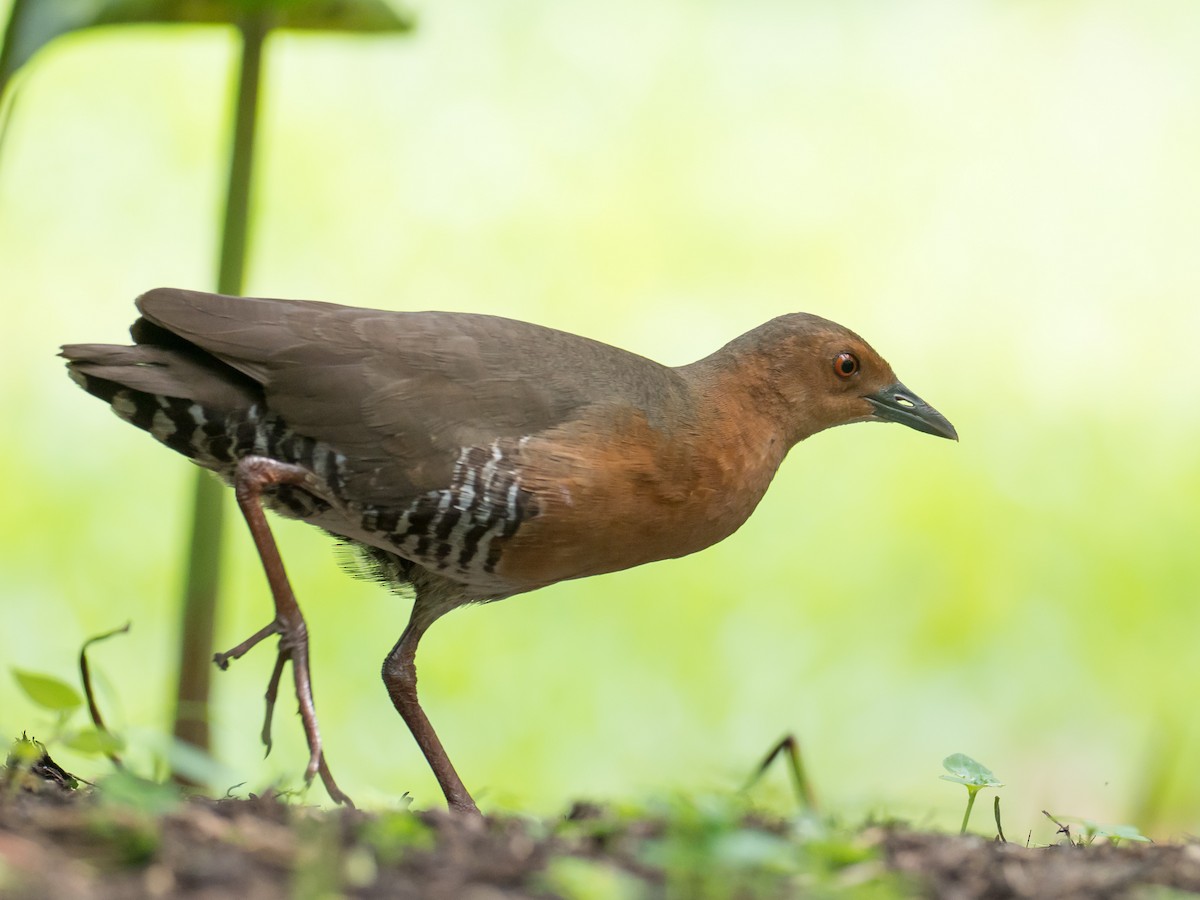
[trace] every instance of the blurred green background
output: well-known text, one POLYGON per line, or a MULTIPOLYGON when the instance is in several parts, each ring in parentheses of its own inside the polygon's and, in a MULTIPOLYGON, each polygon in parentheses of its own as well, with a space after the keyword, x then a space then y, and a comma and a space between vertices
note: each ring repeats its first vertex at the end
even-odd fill
MULTIPOLYGON (((784 731, 798 733, 823 804, 847 820, 870 812, 955 827, 963 792, 936 780, 943 755, 967 751, 1000 775, 1008 836, 1049 834, 1039 811, 1134 823, 1159 838, 1200 828, 1200 734, 1193 725, 1200 674, 1197 367, 1200 318, 1200 11, 1193 2, 745 2, 419 3, 415 35, 389 39, 277 34, 269 39, 247 292, 401 309, 471 310, 524 318, 607 341, 669 363, 689 362, 772 315, 812 310, 859 330, 962 434, 958 445, 890 425, 835 429, 796 447, 756 515, 732 538, 702 554, 453 613, 431 630, 418 656, 424 705, 483 807, 558 813, 574 798, 633 799, 670 790, 733 789, 784 731)), ((54 352, 63 341, 123 341, 138 292, 156 285, 213 285, 235 44, 231 29, 118 28, 60 39, 30 64, 0 158, 0 261, 3 313, 0 563, 0 661, 72 679, 81 640, 132 619, 133 633, 94 650, 114 725, 166 728, 191 467, 72 386, 54 352)), ((311 630, 316 700, 334 774, 360 805, 389 806, 408 790, 420 807, 441 805, 439 790, 379 682, 379 665, 406 621, 409 603, 342 574, 323 535, 290 522, 277 528, 311 630)), ((252 790, 297 782, 306 757, 291 702, 281 703, 273 756, 260 760, 261 696, 275 653, 263 647, 215 678, 217 753, 252 790)), ((268 620, 271 601, 241 521, 231 518, 218 645, 232 645, 268 620)), ((0 734, 44 731, 46 718, 0 675, 0 734)), ((63 753, 60 761, 87 778, 107 765, 63 753)))

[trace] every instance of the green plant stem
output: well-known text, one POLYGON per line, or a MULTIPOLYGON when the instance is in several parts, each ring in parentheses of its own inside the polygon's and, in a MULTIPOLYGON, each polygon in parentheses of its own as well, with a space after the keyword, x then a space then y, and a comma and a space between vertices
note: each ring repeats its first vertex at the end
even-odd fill
POLYGON ((250 190, 261 75, 263 45, 269 29, 265 10, 255 8, 240 25, 243 44, 242 58, 237 97, 227 196, 218 273, 217 291, 223 293, 238 293, 243 287, 247 244, 250 190))
POLYGON ((816 809, 815 796, 805 768, 802 755, 798 743, 793 736, 789 735, 787 750, 794 787, 798 798, 803 808, 810 810, 816 809))
MULTIPOLYGON (((209 700, 220 567, 220 548, 224 514, 224 492, 222 486, 204 472, 199 472, 195 481, 192 526, 188 542, 187 566, 180 640, 180 663, 173 731, 179 739, 206 752, 210 751, 209 700)), ((250 189, 264 40, 270 28, 265 10, 253 5, 240 25, 242 47, 224 219, 222 229, 217 285, 219 293, 236 294, 242 291, 246 257, 250 189)))
POLYGON ((26 15, 30 0, 13 0, 10 10, 8 21, 3 39, 0 43, 0 95, 6 93, 10 81, 15 72, 12 61, 15 52, 17 35, 19 31, 22 18, 26 15))
POLYGON ((17 79, 18 71, 13 68, 13 58, 15 53, 16 39, 22 17, 26 14, 29 0, 13 0, 3 38, 0 42, 0 153, 6 147, 8 130, 15 106, 18 86, 17 79))
POLYGON ((788 734, 769 751, 762 762, 743 788, 743 792, 748 790, 758 782, 777 756, 785 753, 789 762, 789 769, 798 803, 802 809, 816 810, 816 799, 804 765, 798 742, 793 734, 788 734))
MULTIPOLYGON (((88 649, 92 644, 100 642, 119 634, 128 633, 131 627, 131 623, 127 623, 121 627, 90 638, 83 643, 79 656, 79 664, 81 680, 87 704, 93 723, 97 730, 107 735, 111 735, 104 721, 95 695, 87 653, 88 649)), ((108 751, 106 755, 118 770, 124 770, 122 758, 116 752, 108 751)))
POLYGON ((968 824, 970 815, 979 789, 977 788, 973 789, 968 785, 968 801, 960 830, 960 834, 965 834, 968 824))

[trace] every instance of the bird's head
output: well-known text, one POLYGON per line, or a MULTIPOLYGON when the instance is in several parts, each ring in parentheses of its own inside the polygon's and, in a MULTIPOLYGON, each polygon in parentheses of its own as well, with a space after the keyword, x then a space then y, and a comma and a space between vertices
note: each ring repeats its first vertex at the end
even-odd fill
POLYGON ((927 434, 957 440, 959 435, 949 421, 899 380, 890 366, 865 340, 837 323, 809 314, 799 313, 779 317, 732 342, 726 349, 742 356, 745 376, 757 382, 757 393, 777 408, 794 442, 827 428, 859 421, 882 421, 899 423, 927 434))

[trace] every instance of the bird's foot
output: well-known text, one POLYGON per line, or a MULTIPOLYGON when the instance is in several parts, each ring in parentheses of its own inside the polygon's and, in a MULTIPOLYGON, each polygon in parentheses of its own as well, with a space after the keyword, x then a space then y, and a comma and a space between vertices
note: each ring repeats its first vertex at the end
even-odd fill
POLYGON ((330 797, 337 803, 353 806, 351 799, 337 785, 331 773, 323 751, 322 741, 315 711, 308 660, 307 630, 303 618, 299 617, 297 621, 287 621, 277 618, 243 642, 225 652, 214 655, 214 662, 223 670, 227 668, 230 661, 239 658, 267 637, 277 633, 280 637, 276 661, 264 696, 265 712, 261 738, 268 756, 272 748, 272 721, 283 671, 285 663, 292 662, 298 708, 310 754, 304 777, 307 785, 319 774, 330 797))

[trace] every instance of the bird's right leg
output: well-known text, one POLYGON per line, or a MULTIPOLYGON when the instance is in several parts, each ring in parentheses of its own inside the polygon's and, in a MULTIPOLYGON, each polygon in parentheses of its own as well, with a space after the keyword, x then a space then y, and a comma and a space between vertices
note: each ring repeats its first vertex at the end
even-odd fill
POLYGON ((284 665, 288 660, 292 663, 296 696, 310 754, 305 776, 309 783, 318 772, 330 796, 335 802, 353 805, 349 797, 338 788, 325 760, 313 699, 309 666, 307 627, 287 577, 279 551, 266 519, 261 500, 265 488, 280 485, 304 486, 311 483, 311 473, 302 467, 259 456, 247 456, 240 460, 235 470, 234 485, 236 500, 249 528, 264 569, 275 605, 275 618, 249 638, 228 651, 214 655, 214 661, 221 669, 227 669, 229 661, 239 658, 267 637, 279 634, 278 653, 266 694, 266 712, 262 735, 268 754, 271 748, 271 721, 284 665))
POLYGON ((476 816, 480 815, 478 808, 456 771, 418 700, 416 686, 415 653, 421 637, 439 613, 429 614, 418 593, 410 620, 401 637, 384 662, 382 676, 394 705, 409 728, 435 775, 451 810, 476 816))

